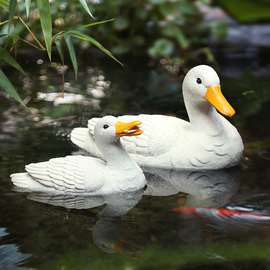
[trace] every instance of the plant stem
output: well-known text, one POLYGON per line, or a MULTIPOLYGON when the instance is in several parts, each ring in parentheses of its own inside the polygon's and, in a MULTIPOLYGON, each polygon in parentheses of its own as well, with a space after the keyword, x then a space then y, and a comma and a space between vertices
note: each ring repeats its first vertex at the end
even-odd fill
MULTIPOLYGON (((14 19, 18 20, 22 21, 21 22, 32 36, 36 41, 42 50, 46 50, 38 40, 31 30, 30 29, 22 19, 20 16, 15 16, 14 19)), ((4 4, 0 2, 0 4, 9 14, 9 10, 4 6, 6 5, 2 5, 4 4)), ((0 23, 1 26, 3 24, 9 21, 7 19, 7 21, 0 23)))
POLYGON ((41 48, 42 50, 46 50, 38 40, 31 30, 30 29, 21 18, 22 17, 17 16, 17 20, 18 18, 21 22, 29 32, 36 41, 41 48))

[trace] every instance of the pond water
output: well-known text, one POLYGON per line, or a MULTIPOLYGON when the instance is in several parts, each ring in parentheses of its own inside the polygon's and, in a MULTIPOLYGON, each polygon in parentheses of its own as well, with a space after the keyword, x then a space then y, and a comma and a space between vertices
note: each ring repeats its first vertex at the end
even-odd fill
POLYGON ((24 54, 18 59, 29 76, 25 77, 7 66, 3 68, 27 104, 27 110, 1 91, 0 143, 1 147, 0 160, 0 269, 181 269, 270 269, 270 221, 262 221, 261 215, 270 215, 270 95, 269 66, 264 63, 245 61, 220 62, 220 72, 222 91, 237 112, 230 121, 236 126, 244 141, 245 151, 241 164, 237 167, 224 170, 190 172, 144 168, 148 183, 147 189, 134 193, 108 197, 52 196, 45 194, 18 192, 14 189, 9 176, 12 172, 24 172, 24 166, 32 162, 37 162, 82 152, 69 140, 69 134, 73 127, 86 126, 89 118, 111 114, 115 115, 145 113, 158 113, 187 118, 181 92, 181 84, 185 70, 177 63, 163 62, 155 66, 150 61, 129 57, 120 60, 125 64, 123 68, 107 57, 97 54, 81 56, 77 82, 70 66, 62 66, 57 62, 49 63, 45 54, 36 55, 24 54), (184 206, 213 208, 250 211, 260 218, 244 215, 237 218, 232 216, 221 216, 212 210, 188 214, 172 210, 184 206), (62 76, 65 71, 65 100, 61 99, 62 76))

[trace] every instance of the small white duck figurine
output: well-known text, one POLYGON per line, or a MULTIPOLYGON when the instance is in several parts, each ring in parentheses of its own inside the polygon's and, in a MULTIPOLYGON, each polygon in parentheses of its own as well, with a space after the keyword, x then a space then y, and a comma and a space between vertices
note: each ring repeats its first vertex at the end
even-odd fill
MULTIPOLYGON (((165 168, 188 169, 217 169, 231 167, 236 165, 240 162, 243 151, 243 145, 242 140, 236 128, 222 116, 217 111, 227 116, 232 117, 235 112, 234 110, 221 93, 219 77, 212 67, 204 65, 200 65, 191 69, 186 75, 183 82, 183 96, 190 122, 185 121, 175 117, 159 115, 122 116, 117 119, 131 121, 136 118, 143 122, 141 128, 145 131, 141 136, 121 139, 124 146, 133 159, 141 166, 165 168)), ((95 156, 103 158, 95 143, 95 138, 93 131, 97 119, 93 118, 88 121, 88 128, 76 128, 71 131, 71 141, 83 149, 95 156)))
POLYGON ((97 146, 104 157, 105 161, 93 157, 79 156, 68 156, 60 158, 53 158, 46 162, 33 163, 26 166, 27 173, 16 173, 11 175, 11 180, 15 186, 35 191, 54 193, 83 193, 101 195, 122 192, 129 192, 141 189, 145 186, 146 182, 144 174, 140 168, 130 157, 124 148, 120 141, 120 137, 125 136, 132 136, 139 135, 143 132, 139 127, 141 121, 134 121, 130 123, 122 123, 116 118, 112 116, 105 116, 97 122, 94 129, 95 141, 97 146))

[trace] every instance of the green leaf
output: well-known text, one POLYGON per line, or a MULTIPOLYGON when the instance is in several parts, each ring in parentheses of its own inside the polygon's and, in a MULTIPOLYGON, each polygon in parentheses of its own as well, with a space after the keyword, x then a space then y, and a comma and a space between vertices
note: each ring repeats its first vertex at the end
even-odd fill
POLYGON ((17 0, 10 0, 9 11, 9 18, 8 27, 8 31, 10 31, 10 28, 14 18, 15 10, 17 4, 17 0))
POLYGON ((114 22, 114 28, 119 31, 120 31, 124 30, 128 28, 130 24, 130 22, 128 18, 123 16, 119 16, 119 18, 118 16, 114 22))
POLYGON ((55 43, 61 59, 61 60, 64 65, 64 52, 62 46, 61 40, 57 39, 53 41, 55 42, 55 43))
POLYGON ((156 58, 158 58, 171 55, 173 52, 175 48, 174 43, 167 39, 161 38, 155 41, 153 46, 148 49, 148 53, 151 57, 156 58))
POLYGON ((241 22, 248 22, 254 20, 263 20, 270 19, 270 1, 268 0, 213 0, 213 4, 221 7, 231 16, 235 19, 241 22))
POLYGON ((77 78, 78 68, 77 63, 76 56, 74 48, 72 41, 70 37, 66 32, 64 35, 63 34, 65 40, 68 47, 69 52, 73 66, 75 74, 76 80, 77 78))
POLYGON ((40 16, 40 20, 43 33, 46 45, 48 55, 50 60, 51 60, 51 53, 52 35, 52 25, 50 7, 49 0, 37 0, 37 3, 40 16))
POLYGON ((17 92, 9 80, 0 68, 0 84, 7 92, 9 94, 24 106, 25 106, 25 105, 21 99, 17 92))
POLYGON ((83 33, 73 30, 68 32, 70 35, 83 40, 86 40, 90 42, 96 46, 101 50, 112 58, 117 62, 123 66, 123 64, 118 60, 106 49, 97 41, 91 37, 83 33))
POLYGON ((163 35, 167 37, 177 38, 178 43, 181 47, 185 49, 188 48, 189 44, 189 42, 180 28, 172 24, 168 24, 168 25, 161 29, 162 36, 163 35))
POLYGON ((166 2, 166 0, 149 0, 150 3, 154 5, 158 5, 162 3, 166 2))
POLYGON ((132 47, 130 44, 119 44, 121 45, 114 46, 112 49, 113 52, 118 54, 122 54, 126 53, 130 51, 132 47))
POLYGON ((27 75, 20 65, 17 62, 5 49, 0 46, 0 58, 1 58, 7 62, 9 64, 21 72, 25 75, 27 76, 27 75))
POLYGON ((75 29, 76 30, 82 29, 83 28, 92 26, 105 23, 110 22, 116 19, 113 19, 115 18, 103 21, 97 22, 96 22, 89 24, 81 26, 75 29))
POLYGON ((159 5, 159 12, 165 17, 172 15, 177 11, 178 11, 177 8, 177 2, 166 2, 159 5))
POLYGON ((65 31, 62 31, 56 34, 52 37, 53 41, 57 40, 58 38, 62 37, 65 31))
POLYGON ((220 40, 224 39, 227 35, 227 25, 224 21, 220 20, 213 20, 210 24, 211 33, 212 33, 215 38, 220 40))
POLYGON ((25 29, 24 25, 20 22, 22 21, 17 21, 16 23, 16 27, 11 27, 9 33, 8 30, 8 25, 4 25, 1 30, 1 32, 4 36, 5 35, 5 33, 7 38, 16 36, 21 33, 21 32, 25 30, 25 29))
POLYGON ((87 5, 86 0, 79 0, 82 5, 89 15, 94 19, 94 18, 87 5))
POLYGON ((26 11, 27 19, 29 16, 30 7, 31 3, 31 0, 25 0, 26 11))
POLYGON ((10 5, 10 3, 8 1, 4 0, 0 0, 0 2, 6 5, 10 5))
POLYGON ((198 9, 195 3, 191 1, 179 1, 177 2, 179 10, 184 14, 187 14, 192 15, 196 13, 197 11, 198 13, 198 9))
POLYGON ((181 30, 180 28, 176 27, 175 26, 174 31, 175 35, 178 42, 182 49, 183 48, 185 49, 189 47, 189 42, 187 38, 186 38, 184 34, 181 30))

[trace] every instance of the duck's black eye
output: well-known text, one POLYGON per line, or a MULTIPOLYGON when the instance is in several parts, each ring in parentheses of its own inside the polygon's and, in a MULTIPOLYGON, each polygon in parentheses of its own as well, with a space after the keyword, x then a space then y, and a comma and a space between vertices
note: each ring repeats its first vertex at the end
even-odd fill
POLYGON ((198 84, 202 84, 202 80, 199 78, 197 78, 197 82, 198 84))
POLYGON ((107 129, 109 127, 106 123, 103 127, 105 129, 107 129))

